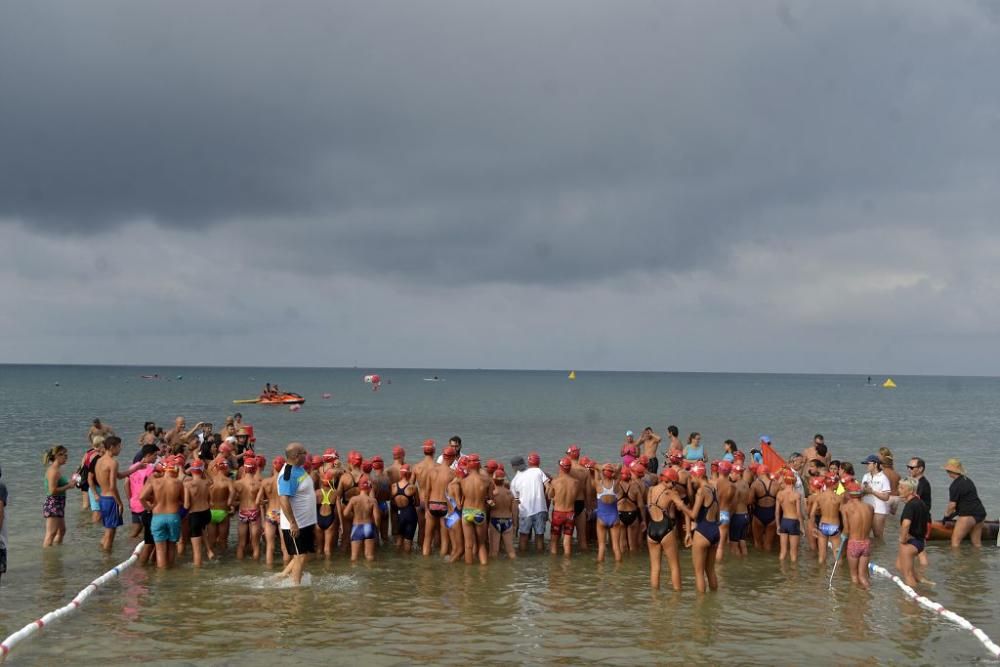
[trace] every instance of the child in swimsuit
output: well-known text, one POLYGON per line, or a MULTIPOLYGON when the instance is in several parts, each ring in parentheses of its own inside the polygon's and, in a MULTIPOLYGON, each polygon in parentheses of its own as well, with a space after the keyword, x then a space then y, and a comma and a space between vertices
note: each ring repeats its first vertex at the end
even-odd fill
POLYGON ((350 499, 344 511, 345 521, 352 520, 351 538, 351 560, 356 561, 359 557, 363 546, 365 559, 371 561, 375 559, 375 550, 378 534, 376 528, 381 517, 377 502, 371 496, 371 484, 367 476, 362 476, 357 485, 359 493, 350 499))

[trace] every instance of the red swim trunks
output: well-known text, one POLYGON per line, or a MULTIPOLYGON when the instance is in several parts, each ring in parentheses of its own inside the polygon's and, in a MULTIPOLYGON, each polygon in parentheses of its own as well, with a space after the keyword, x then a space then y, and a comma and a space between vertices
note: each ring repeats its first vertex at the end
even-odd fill
POLYGON ((254 508, 250 509, 241 509, 239 512, 239 521, 245 524, 249 524, 258 522, 260 518, 260 512, 259 508, 254 508))
POLYGON ((563 511, 553 510, 551 528, 551 537, 560 537, 565 529, 567 535, 572 535, 575 526, 574 522, 576 514, 572 511, 563 511))
POLYGON ((870 556, 870 542, 867 540, 849 540, 847 546, 847 553, 850 558, 858 558, 870 556))

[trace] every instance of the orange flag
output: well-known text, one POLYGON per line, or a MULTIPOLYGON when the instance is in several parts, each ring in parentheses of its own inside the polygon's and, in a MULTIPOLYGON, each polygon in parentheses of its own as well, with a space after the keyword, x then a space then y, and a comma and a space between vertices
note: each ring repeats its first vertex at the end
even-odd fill
POLYGON ((776 472, 782 468, 787 468, 788 466, 786 462, 781 456, 777 454, 769 444, 761 442, 761 451, 764 463, 771 472, 776 472))

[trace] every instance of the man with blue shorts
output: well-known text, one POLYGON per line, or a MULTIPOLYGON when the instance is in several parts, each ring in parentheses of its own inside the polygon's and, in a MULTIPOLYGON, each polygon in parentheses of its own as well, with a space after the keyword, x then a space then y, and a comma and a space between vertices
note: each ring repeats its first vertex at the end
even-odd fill
POLYGON ((165 475, 161 477, 151 477, 144 488, 140 497, 144 507, 152 513, 150 528, 155 547, 157 567, 162 569, 172 565, 176 557, 176 545, 181 535, 181 522, 180 511, 184 497, 183 483, 178 479, 180 468, 184 462, 183 456, 167 456, 165 463, 165 475))

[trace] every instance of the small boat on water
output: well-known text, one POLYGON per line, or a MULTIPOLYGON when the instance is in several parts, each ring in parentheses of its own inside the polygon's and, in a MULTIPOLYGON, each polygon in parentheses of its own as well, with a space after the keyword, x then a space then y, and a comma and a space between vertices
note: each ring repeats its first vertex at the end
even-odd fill
MULTIPOLYGON (((930 529, 929 541, 950 541, 955 522, 948 519, 948 521, 932 521, 930 529)), ((982 540, 984 544, 996 544, 1000 527, 1000 520, 986 520, 984 524, 982 535, 982 540)))
POLYGON ((278 395, 265 397, 261 396, 255 399, 240 399, 232 401, 235 404, 248 404, 271 405, 299 405, 304 404, 305 400, 301 395, 290 392, 286 392, 278 395))
POLYGON ((424 378, 424 381, 433 382, 438 382, 443 380, 439 377, 435 375, 435 376, 428 378, 424 378))

